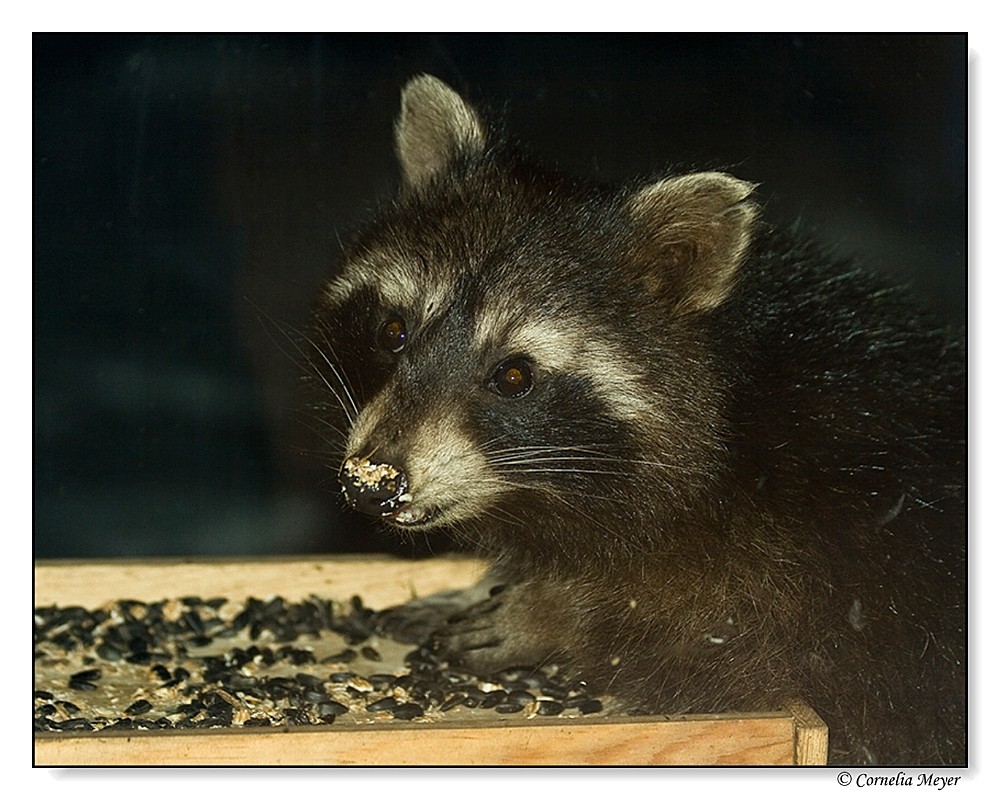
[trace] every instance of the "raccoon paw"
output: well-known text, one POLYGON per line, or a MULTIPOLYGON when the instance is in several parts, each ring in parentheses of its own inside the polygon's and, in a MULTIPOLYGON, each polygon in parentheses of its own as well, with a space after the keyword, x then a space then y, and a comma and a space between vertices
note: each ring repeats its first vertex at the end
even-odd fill
POLYGON ((433 652, 453 665, 479 673, 489 672, 504 666, 501 662, 504 640, 502 626, 494 615, 502 605, 494 594, 489 598, 450 616, 443 625, 432 634, 429 643, 433 652))
POLYGON ((465 589, 440 592, 380 611, 375 618, 375 628, 378 633, 405 644, 423 644, 437 631, 445 627, 449 619, 461 614, 482 600, 488 591, 480 584, 465 589))
POLYGON ((432 635, 429 643, 434 653, 452 665, 483 676, 511 667, 537 666, 553 655, 550 642, 530 635, 532 628, 528 619, 522 619, 518 612, 524 609, 518 601, 521 587, 516 586, 509 589, 500 586, 491 588, 489 597, 450 617, 445 625, 432 635))

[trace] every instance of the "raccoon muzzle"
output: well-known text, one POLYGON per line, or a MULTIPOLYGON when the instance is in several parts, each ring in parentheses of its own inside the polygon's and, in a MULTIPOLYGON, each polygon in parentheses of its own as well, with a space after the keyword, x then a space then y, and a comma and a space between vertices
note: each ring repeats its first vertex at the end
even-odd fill
POLYGON ((387 519, 396 524, 404 526, 424 524, 433 520, 439 513, 437 508, 416 510, 411 506, 412 497, 409 491, 409 485, 405 472, 392 464, 371 462, 366 459, 347 458, 340 472, 339 478, 345 499, 352 508, 368 516, 387 519))
POLYGON ((391 464, 383 463, 373 463, 365 459, 349 458, 344 463, 339 476, 344 496, 351 507, 369 516, 386 516, 392 514, 409 501, 408 482, 404 472, 391 464))

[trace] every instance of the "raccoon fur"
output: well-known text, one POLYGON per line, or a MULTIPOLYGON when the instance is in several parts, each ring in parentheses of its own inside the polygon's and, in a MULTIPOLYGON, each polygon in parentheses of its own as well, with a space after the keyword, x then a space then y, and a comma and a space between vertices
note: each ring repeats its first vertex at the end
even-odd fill
POLYGON ((315 370, 325 390, 324 413, 344 433, 335 456, 349 505, 404 532, 444 530, 492 560, 482 585, 422 604, 431 645, 450 662, 484 675, 509 666, 554 662, 629 708, 658 713, 772 710, 800 697, 830 725, 832 762, 960 765, 966 762, 966 393, 964 333, 947 333, 894 287, 804 241, 763 225, 752 184, 720 172, 685 174, 613 188, 537 167, 497 135, 480 112, 438 79, 420 75, 405 87, 395 135, 402 190, 354 239, 315 307, 315 370))

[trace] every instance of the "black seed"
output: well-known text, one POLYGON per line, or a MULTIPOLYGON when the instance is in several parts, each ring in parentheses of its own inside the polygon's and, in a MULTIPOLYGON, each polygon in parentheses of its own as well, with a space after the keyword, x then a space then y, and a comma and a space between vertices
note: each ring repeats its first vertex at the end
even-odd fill
POLYGON ((129 663, 138 664, 147 664, 151 659, 150 655, 144 651, 140 653, 134 653, 124 659, 129 663))
POLYGON ((40 716, 47 716, 51 714, 56 712, 56 706, 49 703, 50 704, 45 704, 35 709, 35 713, 40 716))
POLYGON ((444 702, 445 695, 442 689, 434 688, 422 695, 424 699, 433 705, 439 705, 444 702))
MULTIPOLYGON (((399 676, 394 676, 390 684, 392 687, 407 688, 411 687, 414 683, 413 676, 408 674, 404 674, 399 676)), ((373 674, 372 678, 375 678, 373 674)))
POLYGON ((550 700, 540 700, 536 710, 538 715, 543 716, 552 716, 560 714, 564 709, 563 705, 558 702, 550 700))
POLYGON ((183 621, 192 632, 198 635, 203 635, 205 632, 205 627, 200 617, 196 611, 192 610, 188 610, 180 617, 183 621))
POLYGON ((100 679, 102 674, 101 669, 91 669, 78 672, 71 675, 69 679, 76 681, 91 682, 100 679))
POLYGON ((307 663, 315 663, 315 657, 312 651, 304 649, 287 646, 282 646, 276 653, 277 658, 282 659, 286 659, 295 665, 299 665, 307 663))
POLYGON ((46 700, 54 700, 54 695, 50 692, 42 690, 35 690, 33 694, 34 698, 46 700))
POLYGON ((180 599, 181 603, 189 607, 193 607, 198 606, 203 604, 202 598, 197 596, 186 596, 181 598, 180 599))
POLYGON ((391 710, 394 717, 398 719, 409 720, 423 715, 424 712, 422 707, 415 703, 404 703, 397 706, 391 710))
POLYGON ((217 610, 227 603, 227 599, 223 597, 216 597, 205 601, 205 605, 217 610))
POLYGON ((383 690, 394 684, 396 678, 395 674, 377 673, 368 676, 367 680, 371 683, 376 690, 383 690))
POLYGON ((259 684, 259 680, 254 677, 235 674, 226 678, 224 682, 225 688, 232 691, 250 691, 258 688, 259 684))
POLYGON ((174 713, 178 713, 182 714, 187 718, 193 717, 199 713, 204 709, 204 704, 200 701, 195 701, 179 705, 176 709, 174 713))
POLYGON ((395 698, 391 697, 386 697, 365 706, 367 711, 374 712, 394 709, 398 704, 395 698))
POLYGON ((519 703, 507 702, 498 704, 495 708, 496 713, 516 713, 524 710, 524 706, 519 703))
POLYGON ((342 704, 331 700, 327 700, 318 704, 316 711, 319 717, 325 721, 330 722, 337 716, 347 713, 350 710, 342 704))
POLYGON ((196 647, 204 647, 209 645, 213 642, 212 637, 204 635, 200 635, 193 637, 189 640, 192 645, 196 647))
POLYGON ((57 705, 58 705, 68 714, 72 714, 81 710, 75 703, 68 701, 57 701, 57 705))
POLYGON ((292 725, 306 725, 310 724, 308 713, 301 709, 294 708, 286 709, 284 716, 287 722, 292 725))
POLYGON ((528 673, 521 675, 515 679, 510 681, 504 681, 505 685, 510 689, 530 690, 544 687, 548 679, 543 675, 539 673, 528 673))
POLYGON ((525 704, 532 702, 536 699, 533 693, 523 690, 516 690, 509 692, 508 697, 509 702, 525 704))
POLYGON ((323 679, 307 673, 296 673, 295 679, 299 684, 315 688, 318 687, 322 687, 323 683, 323 679))
POLYGON ((190 677, 190 672, 183 667, 179 667, 174 670, 173 675, 174 680, 181 681, 185 680, 190 677))
POLYGON ((488 692, 483 698, 481 702, 481 707, 485 709, 494 708, 507 700, 507 693, 501 690, 495 690, 497 691, 488 692))
POLYGON ((412 651, 404 656, 404 663, 414 669, 421 665, 436 667, 440 667, 441 661, 428 647, 422 647, 412 651))
POLYGON ((445 702, 441 704, 440 709, 443 713, 463 704, 467 699, 465 695, 458 693, 460 694, 455 694, 448 698, 445 702))
POLYGON ((381 654, 371 646, 363 646, 360 651, 363 657, 369 660, 378 662, 382 660, 381 654))
POLYGON ((146 713, 152 709, 152 705, 145 699, 139 699, 126 708, 124 713, 128 715, 140 715, 146 713))
POLYGON ((274 617, 278 616, 280 612, 284 610, 285 606, 284 598, 279 596, 273 598, 264 605, 261 611, 262 616, 267 617, 274 617))
POLYGON ((231 629, 235 631, 240 631, 250 623, 252 615, 248 609, 245 609, 235 616, 230 624, 231 629))
POLYGON ((172 677, 168 668, 161 664, 155 664, 149 670, 161 681, 168 681, 172 677))
POLYGON ((69 731, 80 730, 94 730, 94 727, 89 720, 82 718, 73 718, 60 724, 60 729, 69 731))
POLYGON ((325 691, 311 689, 303 692, 302 695, 302 699, 310 703, 322 703, 329 698, 325 691))
POLYGON ((356 651, 350 648, 348 648, 340 652, 326 657, 321 660, 321 663, 349 663, 356 659, 358 655, 356 651))
POLYGON ((599 712, 603 710, 603 706, 600 700, 594 699, 589 699, 588 701, 579 705, 578 709, 580 713, 585 715, 599 712))
POLYGON ((94 691, 99 687, 95 684, 85 681, 70 680, 68 685, 70 689, 81 691, 94 691))
POLYGON ((271 726, 271 720, 268 718, 251 718, 243 722, 243 727, 262 727, 271 726))
POLYGON ((107 642, 103 642, 96 649, 97 654, 102 658, 109 661, 117 661, 122 659, 124 655, 122 651, 107 642))
POLYGON ((356 676, 354 672, 336 672, 330 674, 328 680, 334 683, 346 683, 356 676))
POLYGON ((253 660, 253 657, 250 653, 237 647, 230 650, 226 657, 226 661, 227 665, 238 669, 253 660))

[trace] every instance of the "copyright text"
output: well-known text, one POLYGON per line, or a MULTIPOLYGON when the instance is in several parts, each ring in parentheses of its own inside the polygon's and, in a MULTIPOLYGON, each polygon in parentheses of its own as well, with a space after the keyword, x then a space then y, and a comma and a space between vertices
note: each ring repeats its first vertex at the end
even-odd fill
POLYGON ((858 787, 913 786, 919 786, 932 787, 938 790, 957 785, 961 777, 953 775, 947 776, 926 772, 913 775, 901 771, 893 775, 875 775, 863 772, 856 775, 846 772, 841 772, 837 778, 839 784, 843 786, 854 785, 858 787))

